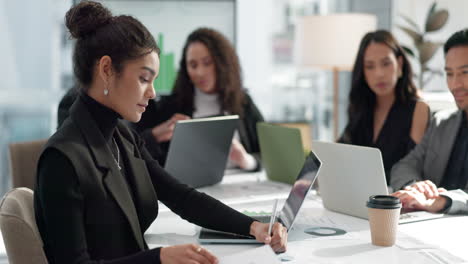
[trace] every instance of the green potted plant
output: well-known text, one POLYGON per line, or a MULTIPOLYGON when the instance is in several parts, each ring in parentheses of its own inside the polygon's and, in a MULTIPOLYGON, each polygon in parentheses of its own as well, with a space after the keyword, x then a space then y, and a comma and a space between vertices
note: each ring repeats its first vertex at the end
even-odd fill
POLYGON ((441 29, 447 22, 449 15, 448 11, 445 9, 437 9, 437 3, 434 1, 429 10, 425 22, 424 29, 422 29, 410 18, 404 15, 400 15, 406 22, 408 26, 397 25, 398 27, 408 35, 413 41, 414 50, 405 45, 401 45, 407 54, 417 60, 419 65, 419 74, 416 75, 420 90, 436 75, 441 75, 443 74, 442 70, 430 68, 427 64, 437 51, 443 44, 443 42, 428 40, 427 35, 441 29))

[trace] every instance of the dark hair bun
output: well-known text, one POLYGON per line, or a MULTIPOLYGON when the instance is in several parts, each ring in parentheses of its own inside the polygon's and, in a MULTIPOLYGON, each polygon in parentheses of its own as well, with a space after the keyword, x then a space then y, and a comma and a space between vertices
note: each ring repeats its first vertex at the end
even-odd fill
POLYGON ((84 1, 74 6, 66 13, 65 20, 66 25, 70 32, 72 36, 77 39, 85 37, 93 32, 100 27, 107 25, 111 21, 112 17, 112 13, 105 7, 101 4, 97 2, 89 1, 84 1))

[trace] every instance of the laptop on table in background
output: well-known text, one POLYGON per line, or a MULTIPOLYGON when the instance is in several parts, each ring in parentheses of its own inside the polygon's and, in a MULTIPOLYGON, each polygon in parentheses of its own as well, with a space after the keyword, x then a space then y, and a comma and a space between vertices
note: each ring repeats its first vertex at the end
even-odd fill
MULTIPOLYGON (((321 170, 321 175, 318 180, 318 189, 323 202, 324 207, 332 211, 341 213, 361 218, 368 219, 368 210, 366 206, 366 202, 370 196, 380 194, 387 195, 388 191, 381 153, 379 149, 345 144, 313 141, 312 148, 323 163, 321 170)), ((400 224, 437 218, 441 217, 441 214, 433 214, 425 212, 413 212, 400 215, 400 224)))
MULTIPOLYGON (((276 220, 281 223, 286 227, 288 231, 292 228, 302 205, 307 196, 308 193, 317 177, 322 164, 318 157, 311 151, 303 163, 302 168, 298 174, 286 201, 276 220)), ((250 236, 245 236, 233 234, 202 228, 199 235, 198 240, 201 243, 219 243, 223 244, 238 243, 260 243, 250 236)), ((255 219, 264 223, 268 223, 271 216, 256 216, 255 219)))
POLYGON ((261 155, 262 164, 269 180, 282 182, 292 184, 295 182, 297 176, 303 165, 304 159, 306 154, 302 142, 300 130, 296 128, 283 127, 281 126, 262 122, 257 124, 257 130, 261 155))
POLYGON ((169 148, 167 159, 165 165, 165 169, 174 177, 183 183, 187 184, 195 188, 215 184, 222 180, 227 162, 234 132, 238 125, 238 115, 226 116, 194 119, 178 121, 176 124, 171 142, 169 148))

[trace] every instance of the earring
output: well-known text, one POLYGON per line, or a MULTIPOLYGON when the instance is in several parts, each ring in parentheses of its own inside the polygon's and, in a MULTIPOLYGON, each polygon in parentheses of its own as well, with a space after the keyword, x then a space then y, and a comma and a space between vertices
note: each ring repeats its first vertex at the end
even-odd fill
POLYGON ((110 91, 106 88, 105 90, 104 88, 104 95, 107 96, 109 92, 110 91))
POLYGON ((401 78, 403 74, 401 69, 400 71, 399 69, 398 74, 398 78, 401 78))

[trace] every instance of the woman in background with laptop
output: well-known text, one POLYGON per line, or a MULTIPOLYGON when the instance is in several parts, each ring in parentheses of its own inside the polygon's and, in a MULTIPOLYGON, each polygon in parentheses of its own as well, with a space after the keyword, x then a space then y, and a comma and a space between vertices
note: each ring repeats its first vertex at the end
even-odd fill
POLYGON ((241 70, 238 58, 233 46, 221 33, 209 28, 199 28, 192 32, 188 37, 183 49, 178 73, 173 90, 171 95, 162 97, 159 101, 151 100, 140 122, 136 124, 136 129, 145 140, 148 150, 161 164, 165 163, 169 145, 176 122, 184 119, 226 115, 239 115, 240 119, 239 126, 234 136, 229 157, 228 167, 236 167, 250 171, 256 171, 260 169, 260 163, 256 155, 259 151, 256 124, 264 120, 262 115, 242 85, 241 70))
POLYGON ((209 251, 195 244, 168 246, 149 249, 143 235, 158 216, 158 199, 183 218, 206 228, 253 236, 259 241, 269 244, 276 251, 285 251, 287 238, 286 228, 277 222, 269 235, 269 224, 261 223, 186 185, 180 183, 168 174, 150 155, 138 135, 130 130, 120 119, 138 123, 149 100, 155 97, 153 82, 159 73, 159 49, 150 32, 137 20, 130 16, 115 16, 98 2, 82 1, 66 13, 66 25, 76 42, 73 56, 74 72, 81 90, 70 111, 70 116, 48 141, 39 159, 34 197, 34 208, 37 226, 43 242, 43 248, 49 263, 130 263, 134 264, 157 263, 196 263, 211 264, 219 262, 209 251))
POLYGON ((381 151, 386 174, 387 186, 390 182, 390 171, 393 165, 402 158, 421 141, 427 127, 430 113, 428 105, 419 99, 418 90, 412 80, 413 74, 411 66, 403 50, 391 33, 384 30, 366 33, 361 42, 352 73, 352 84, 349 96, 348 123, 343 134, 337 142, 377 148, 381 151))

